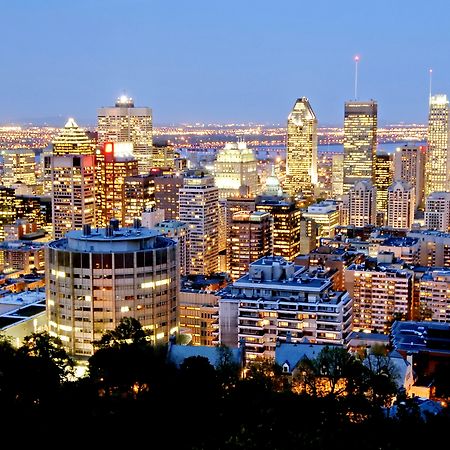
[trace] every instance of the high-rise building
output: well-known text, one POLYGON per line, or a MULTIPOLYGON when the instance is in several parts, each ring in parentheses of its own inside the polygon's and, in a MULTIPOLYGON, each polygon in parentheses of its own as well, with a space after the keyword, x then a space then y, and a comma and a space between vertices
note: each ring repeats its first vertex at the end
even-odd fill
POLYGON ((98 138, 99 144, 103 144, 107 142, 133 142, 134 154, 138 162, 139 173, 147 175, 152 167, 153 135, 152 134, 152 112, 150 108, 146 107, 134 107, 134 100, 124 95, 117 99, 114 107, 107 107, 98 109, 98 138))
POLYGON ((424 147, 411 145, 408 144, 396 149, 394 156, 394 180, 403 180, 415 188, 415 209, 423 208, 424 204, 424 193, 425 171, 425 152, 424 147))
POLYGON ((428 229, 432 230, 436 230, 444 232, 448 232, 450 229, 450 192, 433 192, 426 198, 425 211, 425 224, 428 229))
POLYGON ((307 212, 303 213, 303 217, 309 219, 313 220, 319 227, 318 233, 320 237, 334 237, 335 233, 335 228, 339 223, 339 213, 337 205, 334 201, 324 201, 308 206, 307 212))
POLYGON ((314 194, 314 189, 318 181, 317 156, 317 119, 307 97, 297 99, 291 112, 288 117, 287 126, 287 141, 286 164, 286 170, 288 190, 291 195, 296 195, 300 193, 304 196, 309 196, 314 194))
POLYGON ((415 238, 419 241, 420 247, 418 254, 419 259, 418 263, 422 266, 437 267, 450 267, 450 234, 438 231, 422 230, 416 230, 408 233, 408 237, 415 238))
POLYGON ((36 168, 35 154, 33 149, 8 149, 1 152, 3 159, 3 168, 4 172, 1 180, 4 186, 11 187, 16 183, 20 182, 28 186, 32 186, 36 184, 35 168, 36 168))
POLYGON ((218 189, 214 184, 214 178, 199 171, 191 171, 185 174, 183 187, 179 191, 179 215, 180 221, 184 222, 189 226, 190 236, 190 270, 192 274, 210 274, 218 271, 218 189))
POLYGON ((376 189, 369 181, 359 181, 349 191, 349 224, 358 227, 362 227, 368 224, 376 225, 376 189))
POLYGON ((113 217, 118 219, 121 226, 124 226, 126 215, 125 182, 127 177, 138 175, 138 168, 137 161, 133 155, 133 147, 131 143, 121 143, 107 142, 97 151, 96 160, 96 225, 100 227, 105 227, 113 217))
POLYGON ((229 263, 229 274, 234 281, 243 276, 248 272, 250 264, 264 256, 270 256, 272 253, 272 218, 269 213, 262 211, 251 212, 243 211, 234 213, 232 217, 228 241, 229 263))
POLYGON ((240 196, 254 196, 259 192, 257 169, 257 161, 253 151, 247 147, 246 142, 238 142, 236 143, 226 143, 224 148, 219 151, 214 166, 214 174, 215 184, 219 189, 219 198, 224 198, 240 196))
POLYGON ((179 191, 183 186, 183 175, 163 175, 155 178, 155 202, 158 209, 164 210, 165 218, 167 220, 179 220, 179 191))
MULTIPOLYGON (((225 303, 228 298, 237 302, 237 308, 233 308, 230 313, 237 314, 238 338, 244 338, 246 343, 246 356, 248 360, 263 358, 273 358, 277 342, 289 340, 299 343, 306 338, 310 343, 335 344, 342 344, 351 330, 352 322, 352 300, 347 292, 334 291, 332 281, 323 274, 319 276, 310 275, 307 268, 296 266, 278 256, 264 257, 250 264, 249 273, 235 282, 229 290, 222 291, 220 303, 225 303)), ((219 312, 222 314, 222 305, 219 312)))
POLYGON ((50 156, 52 191, 53 231, 53 235, 54 239, 58 239, 63 238, 68 231, 72 230, 81 229, 83 224, 88 224, 93 225, 95 222, 95 159, 94 155, 82 155, 84 154, 72 155, 67 154, 63 156, 50 156))
POLYGON ((449 103, 446 95, 435 95, 430 98, 430 104, 428 128, 428 145, 425 174, 425 196, 427 197, 432 193, 437 191, 442 192, 450 191, 450 165, 449 138, 450 127, 449 126, 449 103))
POLYGON ((369 331, 388 334, 393 321, 400 317, 406 319, 410 317, 413 295, 413 272, 383 265, 372 265, 366 264, 352 264, 345 271, 345 286, 353 301, 353 329, 357 331, 369 331))
POLYGON ((148 332, 153 343, 166 343, 170 335, 177 330, 177 310, 178 272, 175 243, 170 239, 161 236, 154 230, 143 228, 130 228, 120 229, 114 224, 92 233, 88 224, 82 230, 70 231, 64 239, 55 241, 49 244, 46 254, 46 289, 48 321, 50 335, 60 337, 63 345, 70 354, 80 358, 86 358, 93 354, 93 342, 100 339, 105 331, 113 330, 119 323, 122 318, 129 317, 137 319, 148 332))
POLYGON ((388 188, 393 182, 393 159, 391 155, 384 152, 379 152, 375 158, 375 176, 376 198, 377 213, 382 217, 382 223, 384 224, 386 220, 388 195, 388 188))
POLYGON ((343 167, 344 161, 344 154, 333 154, 332 159, 332 196, 335 198, 343 195, 343 181, 344 171, 343 167))
POLYGON ((419 299, 420 309, 422 312, 423 318, 436 322, 441 322, 450 323, 450 270, 432 270, 432 271, 425 273, 420 280, 420 288, 419 299))
POLYGON ((387 209, 387 227, 405 229, 410 229, 414 221, 415 199, 415 188, 410 185, 406 182, 400 180, 395 182, 388 188, 387 209))
POLYGON ((139 175, 129 176, 125 178, 124 183, 125 211, 124 226, 132 225, 135 218, 141 219, 144 211, 149 210, 155 207, 155 200, 154 196, 155 186, 154 178, 149 174, 145 175, 139 175))
POLYGON ((351 101, 345 103, 344 132, 344 194, 346 194, 355 183, 359 181, 368 181, 373 184, 375 181, 375 161, 377 142, 377 103, 372 100, 367 102, 351 101))
POLYGON ((79 127, 73 118, 69 118, 63 129, 61 131, 59 135, 55 137, 52 143, 52 154, 56 156, 71 155, 92 155, 95 151, 95 144, 83 129, 79 127))
POLYGON ((175 151, 174 146, 169 144, 153 144, 152 163, 152 167, 157 168, 163 168, 167 169, 168 168, 175 169, 175 160, 179 155, 175 151))
POLYGON ((300 253, 301 227, 301 210, 291 198, 287 197, 278 197, 260 196, 256 198, 256 210, 269 212, 273 219, 273 254, 284 258, 292 262, 300 253))
POLYGON ((165 236, 168 237, 177 242, 178 262, 178 266, 180 269, 180 275, 184 276, 190 274, 190 231, 187 224, 176 220, 164 220, 154 226, 155 229, 165 236))

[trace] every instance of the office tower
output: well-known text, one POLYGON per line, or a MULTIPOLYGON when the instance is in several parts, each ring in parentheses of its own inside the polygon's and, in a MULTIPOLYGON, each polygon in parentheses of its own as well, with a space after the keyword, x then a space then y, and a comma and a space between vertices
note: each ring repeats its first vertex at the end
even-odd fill
POLYGON ((46 287, 49 333, 60 338, 65 349, 75 357, 86 358, 93 354, 93 342, 100 339, 105 331, 113 330, 119 323, 122 318, 129 317, 137 319, 148 332, 153 343, 166 343, 170 335, 177 330, 177 305, 178 273, 175 244, 172 240, 159 235, 157 231, 139 227, 119 229, 117 220, 107 227, 91 232, 89 225, 85 225, 82 230, 68 232, 65 239, 50 243, 46 252, 46 287))
POLYGON ((174 145, 164 144, 153 144, 152 161, 152 167, 161 168, 168 168, 175 169, 175 160, 179 155, 175 151, 174 145))
POLYGON ((68 231, 72 230, 81 229, 83 224, 88 224, 93 225, 95 221, 95 159, 94 155, 71 155, 67 154, 63 156, 51 156, 52 192, 53 230, 53 238, 58 239, 63 238, 68 231))
POLYGON ((431 230, 436 230, 444 232, 448 232, 450 229, 450 192, 433 192, 426 198, 425 209, 425 226, 431 230))
POLYGON ((368 181, 374 183, 375 167, 375 161, 377 142, 377 103, 373 100, 365 102, 353 101, 345 103, 344 132, 344 194, 346 194, 355 183, 359 181, 368 181))
POLYGON ((425 174, 425 196, 427 197, 434 192, 443 192, 450 191, 450 154, 448 146, 449 142, 449 103, 446 95, 435 95, 430 98, 430 104, 428 128, 428 145, 425 174))
POLYGON ((307 212, 303 213, 303 217, 309 219, 313 220, 319 227, 318 233, 320 237, 334 237, 335 233, 335 228, 339 223, 339 213, 336 202, 332 201, 324 201, 308 206, 307 212))
POLYGON ((299 251, 300 255, 304 255, 309 253, 316 248, 316 243, 319 232, 320 227, 313 219, 309 219, 302 216, 300 220, 300 244, 299 251))
POLYGON ((415 188, 408 183, 400 180, 395 182, 388 188, 387 211, 387 227, 405 229, 410 229, 414 221, 415 199, 415 188))
POLYGON ((300 253, 301 225, 301 211, 293 200, 287 197, 271 197, 261 196, 256 198, 256 210, 269 212, 273 219, 273 254, 284 258, 292 262, 300 253))
POLYGON ((310 196, 314 194, 314 189, 318 181, 317 164, 317 119, 307 97, 297 99, 291 112, 288 117, 287 126, 286 178, 286 182, 290 195, 296 195, 300 193, 304 196, 310 196))
POLYGON ((433 270, 424 274, 420 280, 419 285, 419 306, 424 319, 436 322, 441 322, 450 323, 450 272, 449 268, 444 270, 433 270))
POLYGON ((224 148, 219 151, 214 166, 214 174, 215 184, 219 189, 219 198, 224 199, 229 197, 244 196, 254 196, 259 192, 257 169, 257 161, 253 151, 247 147, 246 142, 238 142, 236 143, 226 143, 224 148))
POLYGON ((343 167, 344 161, 344 154, 334 154, 332 157, 332 196, 335 198, 343 195, 343 181, 344 171, 343 167))
POLYGON ((3 168, 4 172, 1 180, 4 186, 11 187, 16 183, 23 183, 28 186, 32 186, 36 184, 35 167, 36 166, 34 149, 9 149, 2 151, 3 161, 3 168))
POLYGON ((376 189, 369 181, 359 181, 349 191, 349 224, 358 227, 362 227, 368 224, 376 225, 376 189))
POLYGON ((154 178, 149 174, 145 175, 141 175, 127 176, 124 181, 125 214, 124 215, 124 226, 132 225, 135 218, 141 219, 145 210, 150 210, 155 207, 155 200, 154 196, 155 186, 154 178))
POLYGON ((51 235, 53 230, 52 197, 44 196, 20 196, 16 195, 15 202, 15 209, 16 219, 24 219, 31 223, 35 223, 39 231, 44 230, 51 235))
POLYGON ((177 243, 178 261, 178 266, 180 270, 180 275, 184 276, 189 274, 190 270, 190 231, 187 224, 176 220, 164 220, 154 226, 155 229, 161 234, 171 239, 177 243))
POLYGON ((164 210, 165 218, 167 220, 179 220, 179 191, 183 186, 183 175, 165 175, 163 176, 159 176, 155 178, 155 202, 158 209, 164 210))
POLYGON ((152 154, 153 148, 152 125, 152 112, 150 108, 146 107, 135 107, 133 99, 126 96, 122 96, 116 100, 115 107, 107 107, 98 109, 98 138, 99 144, 103 144, 107 142, 133 142, 134 154, 138 162, 139 174, 148 174, 152 166, 152 154))
POLYGON ((96 225, 100 227, 105 227, 113 217, 118 219, 120 225, 124 226, 126 214, 125 187, 125 181, 127 177, 138 175, 138 166, 137 161, 133 155, 133 148, 131 143, 120 143, 108 142, 103 144, 101 150, 97 152, 96 159, 96 225))
POLYGON ((248 271, 250 263, 254 262, 264 256, 270 256, 272 253, 272 218, 269 213, 262 211, 251 212, 243 211, 235 213, 232 217, 230 231, 228 240, 229 262, 229 272, 233 281, 245 275, 248 271))
POLYGON ((393 182, 393 159, 391 155, 384 152, 376 154, 375 161, 375 176, 376 198, 377 213, 381 216, 382 222, 384 224, 386 218, 387 210, 388 188, 393 182))
POLYGON ((353 330, 358 331, 371 331, 377 333, 389 333, 392 322, 400 317, 404 319, 410 318, 413 296, 413 275, 412 271, 401 269, 384 264, 352 264, 345 270, 345 286, 353 301, 353 330))
POLYGON ((179 215, 180 221, 184 222, 189 226, 190 234, 190 248, 191 252, 190 265, 190 270, 192 274, 210 274, 218 271, 218 189, 214 184, 214 178, 199 171, 191 171, 185 174, 183 187, 179 191, 179 215))
POLYGON ((71 155, 90 155, 95 153, 95 143, 87 134, 83 129, 79 127, 73 118, 70 117, 58 136, 56 136, 52 142, 52 154, 56 156, 71 155))
POLYGON ((394 180, 403 180, 415 188, 415 209, 423 208, 424 204, 424 193, 425 171, 425 159, 426 155, 423 147, 411 145, 404 145, 404 146, 397 148, 394 157, 394 180))
POLYGON ((307 269, 293 264, 278 256, 264 257, 250 264, 249 273, 233 283, 230 290, 221 291, 221 304, 229 298, 238 302, 234 313, 238 315, 238 339, 244 338, 246 343, 246 356, 248 360, 263 358, 273 358, 277 340, 284 341, 289 338, 293 343, 307 340, 312 343, 333 344, 343 344, 346 337, 351 332, 352 316, 352 300, 347 292, 333 291, 331 280, 325 276, 317 277, 309 274, 307 269))

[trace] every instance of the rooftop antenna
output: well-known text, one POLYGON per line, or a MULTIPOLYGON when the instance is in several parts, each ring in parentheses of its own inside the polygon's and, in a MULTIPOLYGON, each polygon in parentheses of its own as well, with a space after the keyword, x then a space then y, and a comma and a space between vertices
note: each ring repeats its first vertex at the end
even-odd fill
POLYGON ((354 59, 355 63, 355 71, 354 90, 354 96, 355 100, 357 100, 357 96, 358 78, 358 64, 360 59, 359 55, 355 55, 354 59))
POLYGON ((432 72, 433 72, 431 68, 429 70, 429 101, 431 104, 432 88, 432 72))

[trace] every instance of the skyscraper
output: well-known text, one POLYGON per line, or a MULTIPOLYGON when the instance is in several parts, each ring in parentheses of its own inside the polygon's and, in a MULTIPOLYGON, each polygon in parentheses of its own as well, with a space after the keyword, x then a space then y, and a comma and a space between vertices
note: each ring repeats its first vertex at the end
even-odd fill
POLYGON ((154 195, 155 187, 154 178, 149 174, 145 175, 141 175, 127 176, 124 181, 125 217, 124 222, 124 226, 129 226, 134 223, 134 219, 138 218, 141 219, 142 215, 145 210, 150 210, 155 207, 155 202, 154 195))
POLYGON ((377 214, 381 216, 381 223, 384 224, 387 212, 388 187, 393 183, 393 159, 391 155, 382 151, 381 153, 377 154, 375 158, 375 186, 377 190, 376 192, 377 214))
POLYGON ((64 237, 67 232, 72 230, 81 229, 83 224, 88 224, 93 225, 95 220, 95 162, 94 155, 72 155, 66 154, 63 156, 50 156, 51 171, 53 226, 53 235, 54 239, 59 239, 64 237))
POLYGON ((362 227, 368 224, 374 225, 376 221, 376 188, 372 186, 370 182, 366 181, 359 181, 349 191, 349 224, 358 227, 362 227))
POLYGON ((164 210, 164 216, 166 220, 179 220, 179 191, 183 186, 183 175, 166 175, 155 177, 155 202, 158 209, 164 210))
POLYGON ((387 209, 387 227, 406 229, 410 229, 413 223, 414 218, 415 194, 415 188, 404 181, 400 180, 395 182, 388 188, 387 209))
POLYGON ((235 143, 226 143, 224 148, 219 151, 214 166, 214 174, 215 184, 219 189, 219 198, 224 198, 240 196, 253 196, 257 194, 259 189, 258 183, 257 166, 257 161, 253 151, 247 147, 246 142, 239 142, 235 143))
POLYGON ((83 129, 79 127, 73 118, 69 118, 63 129, 61 131, 59 135, 55 137, 52 143, 52 153, 57 156, 68 155, 81 155, 94 154, 95 150, 95 143, 91 140, 83 129))
POLYGON ((332 196, 335 198, 343 195, 343 171, 344 155, 339 153, 332 156, 332 196))
POLYGON ((9 149, 2 151, 4 173, 1 179, 4 186, 9 187, 16 183, 21 182, 28 186, 32 186, 36 184, 35 169, 36 162, 35 161, 35 154, 33 149, 9 149))
POLYGON ((317 160, 317 119, 307 97, 297 99, 291 112, 288 117, 287 128, 287 141, 286 170, 288 191, 292 195, 296 195, 300 193, 304 196, 309 196, 314 194, 314 188, 318 181, 317 160))
POLYGON ((125 181, 127 177, 136 176, 138 172, 137 160, 133 157, 133 147, 131 143, 127 142, 121 143, 107 142, 97 151, 96 160, 96 225, 100 227, 105 227, 113 217, 118 219, 121 226, 124 226, 126 214, 125 187, 125 181))
POLYGON ((344 133, 344 194, 348 193, 349 189, 358 181, 369 181, 374 184, 375 168, 375 161, 377 142, 377 103, 372 100, 367 102, 353 101, 345 102, 344 133))
POLYGON ((418 209, 419 207, 423 208, 424 202, 425 161, 425 148, 408 144, 396 149, 394 156, 394 180, 403 180, 415 188, 415 208, 418 209))
POLYGON ((133 142, 134 154, 138 162, 139 173, 144 174, 148 173, 152 166, 153 137, 152 136, 152 112, 150 108, 146 107, 134 107, 134 100, 125 96, 121 96, 116 102, 114 107, 99 108, 98 113, 98 138, 99 144, 103 144, 107 142, 133 142))
POLYGON ((435 95, 430 98, 430 104, 428 128, 428 145, 425 175, 426 182, 425 185, 425 196, 427 197, 433 192, 441 192, 450 191, 450 168, 449 135, 450 130, 449 123, 449 103, 446 95, 435 95))
POLYGON ((183 187, 179 191, 179 220, 189 225, 190 237, 190 253, 191 257, 190 266, 190 270, 192 274, 209 274, 218 271, 218 189, 214 184, 214 178, 199 171, 190 171, 185 175, 183 187))
POLYGON ((434 192, 427 197, 425 207, 425 224, 428 229, 446 232, 450 231, 450 192, 434 192))
POLYGON ((232 279, 235 280, 243 276, 248 272, 250 264, 255 261, 264 256, 270 256, 272 253, 272 218, 269 213, 261 211, 251 212, 241 211, 233 214, 228 241, 229 261, 229 271, 232 279))

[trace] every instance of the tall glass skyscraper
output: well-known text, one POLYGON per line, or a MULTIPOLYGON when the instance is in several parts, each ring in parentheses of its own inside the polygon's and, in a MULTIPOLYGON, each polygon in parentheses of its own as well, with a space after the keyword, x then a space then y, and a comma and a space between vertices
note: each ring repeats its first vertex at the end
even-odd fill
POLYGON ((301 193, 305 196, 313 195, 314 191, 314 186, 318 183, 317 160, 317 118, 307 98, 303 97, 297 100, 291 112, 288 117, 287 130, 287 161, 286 165, 287 183, 288 190, 291 195, 295 195, 301 193))
POLYGON ((138 162, 139 173, 148 174, 152 166, 152 153, 153 149, 152 128, 152 110, 147 107, 135 107, 132 99, 122 95, 117 101, 114 107, 99 108, 98 113, 98 140, 100 145, 106 142, 132 142, 135 156, 138 162))
POLYGON ((436 191, 443 192, 450 191, 450 161, 448 145, 449 139, 449 102, 446 95, 435 95, 430 98, 430 104, 428 130, 428 146, 425 176, 426 181, 425 186, 425 196, 428 197, 431 193, 436 191))
POLYGON ((368 181, 374 184, 375 178, 375 161, 377 142, 377 103, 372 100, 364 102, 356 101, 345 102, 344 132, 344 194, 348 193, 349 189, 359 181, 368 181))

